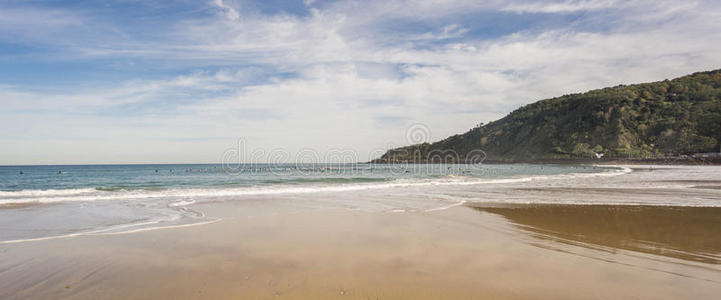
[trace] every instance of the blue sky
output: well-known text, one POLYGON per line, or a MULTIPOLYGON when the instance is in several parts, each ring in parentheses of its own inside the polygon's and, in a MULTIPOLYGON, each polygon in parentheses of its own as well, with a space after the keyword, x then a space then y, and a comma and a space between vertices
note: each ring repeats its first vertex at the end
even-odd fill
POLYGON ((0 127, 0 164, 131 163, 217 162, 224 151, 242 137, 250 148, 283 149, 291 154, 311 148, 321 153, 339 148, 356 150, 362 161, 389 147, 408 144, 405 130, 417 122, 429 128, 434 141, 501 117, 519 106, 549 97, 619 84, 660 80, 698 71, 721 68, 721 6, 710 1, 644 0, 478 1, 373 1, 236 1, 230 0, 188 1, 24 1, 0 0, 0 127))

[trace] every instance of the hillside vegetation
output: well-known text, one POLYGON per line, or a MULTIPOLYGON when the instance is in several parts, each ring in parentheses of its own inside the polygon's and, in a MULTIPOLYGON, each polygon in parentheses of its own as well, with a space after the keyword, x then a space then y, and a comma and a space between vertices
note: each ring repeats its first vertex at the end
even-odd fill
POLYGON ((487 153, 489 159, 514 159, 518 160, 588 158, 595 157, 596 153, 603 153, 605 157, 634 158, 648 158, 689 154, 701 152, 718 152, 721 139, 721 70, 701 72, 671 80, 649 83, 618 86, 543 100, 521 107, 503 118, 485 125, 481 124, 463 134, 455 135, 438 142, 421 144, 390 150, 377 161, 382 162, 427 160, 430 154, 448 150, 454 151, 462 158, 473 149, 481 149, 487 153))

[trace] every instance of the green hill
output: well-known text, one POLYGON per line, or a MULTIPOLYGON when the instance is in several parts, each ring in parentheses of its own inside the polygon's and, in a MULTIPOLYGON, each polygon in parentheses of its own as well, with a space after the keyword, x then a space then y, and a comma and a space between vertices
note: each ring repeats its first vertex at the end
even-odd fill
POLYGON ((450 150, 455 151, 462 160, 472 150, 481 149, 493 160, 525 160, 590 158, 601 152, 608 158, 649 158, 708 152, 718 152, 721 139, 721 70, 707 72, 701 72, 671 80, 633 85, 624 85, 542 100, 519 108, 503 118, 485 125, 481 124, 465 133, 449 137, 439 142, 414 145, 390 150, 375 162, 404 161, 427 161, 428 156, 450 150))

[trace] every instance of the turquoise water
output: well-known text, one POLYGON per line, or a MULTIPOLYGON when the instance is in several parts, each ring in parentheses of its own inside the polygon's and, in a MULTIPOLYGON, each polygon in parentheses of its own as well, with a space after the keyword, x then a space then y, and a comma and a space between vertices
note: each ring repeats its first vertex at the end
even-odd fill
POLYGON ((508 179, 513 180, 568 174, 597 173, 609 170, 592 166, 515 164, 511 165, 396 165, 374 164, 252 164, 226 167, 219 165, 178 164, 174 165, 96 165, 74 166, 0 166, 0 243, 22 242, 87 234, 102 234, 144 230, 160 227, 185 226, 218 221, 211 216, 207 216, 196 205, 207 202, 257 200, 270 202, 280 197, 289 203, 312 202, 319 206, 380 211, 403 211, 441 207, 449 204, 420 196, 406 197, 402 189, 410 188, 431 191, 435 185, 463 185, 485 183, 508 179), (371 190, 383 195, 392 190, 399 194, 387 200, 375 200, 358 203, 352 197, 355 192, 371 190), (414 202, 401 200, 412 197, 414 202))
MULTIPOLYGON (((278 185, 350 184, 355 183, 386 182, 401 179, 428 179, 461 176, 471 178, 506 178, 529 175, 552 175, 570 173, 600 172, 602 168, 593 166, 543 165, 520 164, 508 165, 395 165, 373 164, 328 164, 286 165, 256 164, 241 165, 237 168, 225 168, 221 165, 195 164, 178 164, 176 165, 83 165, 61 166, 0 166, 0 191, 7 192, 53 190, 92 189, 100 191, 147 189, 216 188, 233 187, 258 187, 278 185)), ((0 194, 0 204, 13 193, 0 194)))

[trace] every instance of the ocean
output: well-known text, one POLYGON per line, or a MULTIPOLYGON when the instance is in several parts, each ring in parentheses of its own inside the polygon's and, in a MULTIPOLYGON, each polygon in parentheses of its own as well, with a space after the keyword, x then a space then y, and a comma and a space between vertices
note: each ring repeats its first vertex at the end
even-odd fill
POLYGON ((399 212, 442 209, 464 202, 447 195, 433 194, 440 187, 473 186, 520 183, 535 180, 572 177, 593 174, 619 174, 621 168, 583 165, 542 165, 524 164, 490 165, 420 164, 413 165, 377 164, 253 164, 229 166, 206 164, 177 164, 173 165, 79 165, 57 166, 0 166, 0 243, 12 243, 95 234, 116 234, 170 227, 199 225, 219 221, 211 216, 206 216, 198 204, 217 201, 261 201, 282 198, 291 203, 298 198, 322 208, 328 207, 386 212, 399 212), (357 199, 352 196, 363 191, 376 191, 372 201, 357 199), (382 197, 394 191, 404 190, 395 197, 382 197), (335 197, 323 197, 332 192, 335 197))

